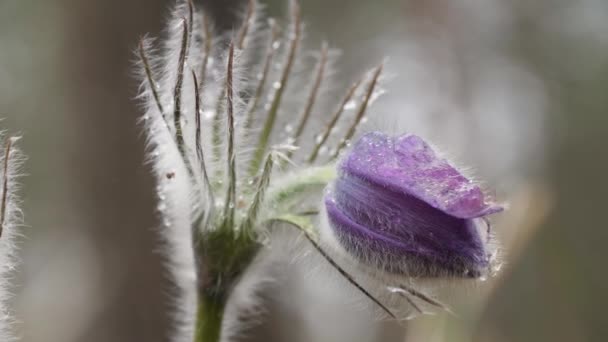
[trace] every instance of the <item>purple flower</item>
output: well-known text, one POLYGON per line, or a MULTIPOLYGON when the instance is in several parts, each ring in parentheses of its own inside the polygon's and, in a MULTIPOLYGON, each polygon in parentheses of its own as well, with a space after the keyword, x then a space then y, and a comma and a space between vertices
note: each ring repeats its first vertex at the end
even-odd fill
POLYGON ((429 145, 418 136, 406 135, 399 137, 390 137, 374 131, 363 136, 341 162, 339 170, 340 175, 326 197, 325 202, 330 225, 342 246, 349 252, 365 262, 381 267, 389 272, 420 276, 454 275, 469 277, 482 276, 489 267, 492 254, 488 245, 488 226, 483 217, 504 210, 499 206, 487 200, 479 186, 464 176, 444 159, 438 157, 429 145))

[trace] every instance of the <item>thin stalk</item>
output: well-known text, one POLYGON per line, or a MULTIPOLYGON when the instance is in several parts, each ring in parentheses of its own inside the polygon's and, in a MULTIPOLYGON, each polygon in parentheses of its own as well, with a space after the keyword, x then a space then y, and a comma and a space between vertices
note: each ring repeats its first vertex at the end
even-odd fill
POLYGON ((173 94, 174 100, 174 117, 173 117, 175 129, 175 136, 178 149, 188 169, 190 176, 193 176, 192 169, 187 156, 181 121, 182 110, 181 106, 182 102, 182 94, 184 71, 188 47, 188 32, 189 32, 187 20, 184 17, 183 22, 183 31, 180 52, 178 62, 177 78, 176 81, 173 94))
POLYGON ((256 0, 248 0, 248 6, 247 11, 242 25, 237 36, 237 48, 240 50, 244 49, 245 45, 246 38, 248 35, 252 21, 254 15, 257 2, 256 0))
POLYGON ((194 85, 195 97, 195 123, 196 127, 195 138, 195 143, 197 156, 202 174, 203 174, 203 180, 205 188, 207 192, 209 203, 214 203, 214 196, 209 177, 204 157, 204 152, 201 137, 201 100, 197 77, 195 71, 191 70, 194 85))
MULTIPOLYGON (((312 112, 322 81, 324 77, 326 66, 328 58, 328 48, 327 43, 324 42, 321 49, 321 56, 317 68, 317 72, 308 97, 304 110, 300 116, 300 119, 293 137, 294 141, 294 145, 298 145, 299 140, 304 130, 312 112)), ((291 156, 291 152, 288 152, 288 156, 291 156)))
POLYGON ((204 40, 203 49, 202 53, 203 57, 202 61, 200 78, 200 82, 199 86, 204 84, 206 80, 207 69, 209 57, 211 53, 212 43, 212 37, 211 30, 208 17, 203 13, 203 21, 202 26, 203 24, 204 40))
POLYGON ((298 3, 294 2, 292 15, 293 27, 288 54, 280 80, 279 86, 276 90, 264 125, 251 163, 250 173, 253 175, 257 173, 265 154, 281 103, 282 97, 286 88, 295 59, 301 36, 301 22, 300 9, 298 3))
POLYGON ((164 109, 160 100, 160 97, 158 93, 158 87, 154 79, 150 64, 145 51, 144 39, 141 39, 139 43, 139 56, 142 63, 144 67, 144 70, 146 74, 146 78, 154 100, 160 113, 166 122, 166 119, 164 109))
POLYGON ((249 132, 251 130, 251 126, 253 122, 253 117, 262 97, 265 86, 275 53, 277 49, 275 46, 278 38, 278 29, 275 21, 271 19, 269 23, 270 23, 271 36, 267 50, 261 74, 255 93, 251 100, 247 113, 245 121, 245 132, 249 132))
POLYGON ((231 42, 229 49, 226 83, 227 124, 228 141, 227 148, 227 158, 228 186, 225 204, 224 226, 228 229, 233 229, 235 212, 236 188, 236 160, 234 148, 234 134, 235 128, 233 106, 233 73, 234 51, 234 44, 231 42))
POLYGON ((361 84, 362 80, 357 80, 348 90, 342 101, 339 106, 336 110, 331 120, 325 128, 324 132, 322 133, 321 138, 315 145, 308 159, 308 163, 314 163, 322 146, 327 140, 333 129, 344 111, 344 109, 348 102, 350 101, 359 85, 361 84))
POLYGON ((285 223, 301 232, 304 236, 320 255, 335 269, 339 272, 341 276, 357 289, 364 295, 378 306, 392 318, 396 320, 397 318, 394 313, 383 304, 380 300, 375 297, 367 290, 355 280, 353 276, 351 275, 334 260, 315 240, 310 234, 307 230, 303 229, 299 226, 292 223, 292 222, 277 220, 285 223))
POLYGON ((411 295, 431 305, 439 308, 448 312, 452 312, 451 311, 447 306, 440 302, 415 289, 409 286, 402 284, 401 284, 399 288, 405 291, 411 295))
POLYGON ((340 142, 333 155, 332 154, 332 159, 335 159, 339 154, 342 149, 347 145, 349 141, 355 133, 356 129, 363 118, 365 114, 367 107, 372 96, 383 68, 382 64, 376 68, 373 75, 366 92, 365 97, 359 108, 357 113, 355 119, 347 132, 344 137, 340 142))
POLYGON ((13 137, 7 137, 5 144, 5 151, 3 167, 2 193, 0 209, 0 238, 4 230, 5 225, 8 199, 8 193, 9 189, 8 185, 9 181, 9 174, 10 156, 12 148, 12 144, 14 139, 13 137))
POLYGON ((189 22, 188 29, 188 38, 190 42, 191 40, 194 23, 194 4, 192 0, 187 0, 188 10, 188 24, 189 22))
POLYGON ((267 190, 270 181, 273 165, 274 165, 273 154, 269 153, 266 158, 266 159, 262 173, 259 178, 255 191, 255 194, 252 200, 252 202, 247 212, 246 218, 241 227, 241 232, 247 234, 251 232, 256 221, 262 204, 264 200, 266 190, 267 190))

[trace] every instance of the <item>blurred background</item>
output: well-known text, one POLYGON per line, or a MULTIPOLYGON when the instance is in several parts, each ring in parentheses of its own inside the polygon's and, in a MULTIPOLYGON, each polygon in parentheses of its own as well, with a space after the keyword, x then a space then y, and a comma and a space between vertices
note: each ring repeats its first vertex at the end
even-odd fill
MULTIPOLYGON (((431 139, 473 170, 511 209, 496 219, 495 229, 506 247, 505 269, 499 278, 452 295, 455 315, 424 316, 401 326, 367 320, 338 291, 321 283, 306 283, 306 273, 294 269, 275 296, 268 299, 268 318, 250 334, 255 341, 608 341, 608 317, 604 310, 608 303, 608 232, 603 207, 608 197, 608 144, 608 0, 460 0, 301 0, 308 38, 306 45, 316 49, 324 39, 342 51, 336 83, 341 86, 388 55, 387 94, 376 104, 368 126, 415 132, 431 139)), ((171 0, 0 0, 0 113, 3 129, 24 135, 21 146, 29 158, 24 177, 25 219, 21 252, 23 262, 15 289, 14 307, 21 322, 18 327, 23 342, 76 342, 169 341, 170 284, 163 267, 157 238, 153 180, 144 161, 144 138, 136 122, 140 113, 134 100, 138 86, 130 71, 138 38, 148 32, 158 35, 171 0)), ((233 28, 241 0, 200 0, 222 28, 233 28)), ((262 1, 268 14, 283 18, 288 6, 284 0, 262 1)))

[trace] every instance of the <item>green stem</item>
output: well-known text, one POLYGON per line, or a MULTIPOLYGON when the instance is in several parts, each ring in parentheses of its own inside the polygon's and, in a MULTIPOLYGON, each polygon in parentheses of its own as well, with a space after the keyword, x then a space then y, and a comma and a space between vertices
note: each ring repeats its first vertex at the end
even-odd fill
POLYGON ((197 316, 196 321, 194 342, 219 342, 222 324, 225 302, 222 298, 218 298, 209 296, 205 296, 199 299, 197 316))

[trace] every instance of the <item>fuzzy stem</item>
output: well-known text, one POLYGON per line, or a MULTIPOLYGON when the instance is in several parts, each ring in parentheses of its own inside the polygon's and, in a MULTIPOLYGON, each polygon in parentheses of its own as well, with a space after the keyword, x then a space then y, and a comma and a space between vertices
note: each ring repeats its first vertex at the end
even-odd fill
POLYGON ((325 70, 328 56, 328 50, 327 43, 324 42, 322 46, 321 52, 321 56, 317 68, 317 73, 314 81, 312 85, 306 105, 304 110, 300 117, 300 120, 295 133, 294 138, 296 145, 303 132, 305 128, 315 103, 317 95, 324 77, 325 70))
POLYGON ((337 158, 341 150, 346 147, 350 140, 353 136, 359 124, 362 120, 374 91, 383 68, 382 64, 376 68, 374 72, 371 80, 368 86, 367 91, 363 100, 360 106, 353 122, 346 133, 344 137, 340 142, 333 155, 332 154, 332 159, 337 158))
POLYGON ((232 229, 234 222, 236 194, 236 184, 237 180, 236 171, 236 160, 234 144, 235 139, 234 134, 235 128, 233 108, 233 79, 234 45, 235 44, 231 43, 229 49, 226 83, 227 117, 227 131, 228 135, 227 148, 227 162, 228 186, 225 203, 224 222, 224 227, 232 229))
POLYGON ((308 159, 308 163, 314 163, 318 155, 321 148, 328 138, 342 114, 346 105, 351 99, 362 81, 363 80, 359 80, 352 85, 348 90, 340 105, 335 112, 330 122, 326 127, 324 132, 322 133, 321 138, 316 144, 308 159))
POLYGON ((241 27, 238 34, 237 43, 237 48, 242 51, 245 47, 245 42, 248 35, 254 14, 255 10, 257 4, 255 0, 249 0, 246 15, 244 19, 241 27))
POLYGON ((12 145, 14 138, 12 137, 7 137, 5 145, 5 153, 3 167, 2 195, 1 199, 0 216, 0 237, 4 231, 5 225, 7 208, 9 185, 9 168, 10 162, 9 160, 11 152, 12 145))
POLYGON ((301 22, 300 11, 298 3, 294 1, 293 15, 293 30, 288 53, 280 80, 278 89, 276 90, 261 133, 256 148, 252 161, 250 171, 251 175, 255 175, 259 170, 260 165, 263 160, 277 116, 278 111, 281 104, 282 96, 287 86, 287 82, 289 78, 295 59, 301 36, 301 22))
POLYGON ((270 20, 270 30, 271 34, 264 63, 255 93, 251 100, 245 121, 245 132, 249 135, 253 121, 253 116, 257 109, 263 94, 265 86, 276 49, 275 45, 278 38, 278 31, 277 26, 274 20, 270 20))
POLYGON ((164 120, 166 120, 164 109, 161 103, 157 85, 152 74, 152 70, 148 59, 146 55, 145 48, 145 43, 143 38, 139 44, 139 56, 144 68, 148 85, 152 93, 155 102, 164 120))
POLYGON ((205 296, 199 299, 194 338, 194 342, 219 342, 220 338, 225 302, 223 299, 209 296, 205 296))

